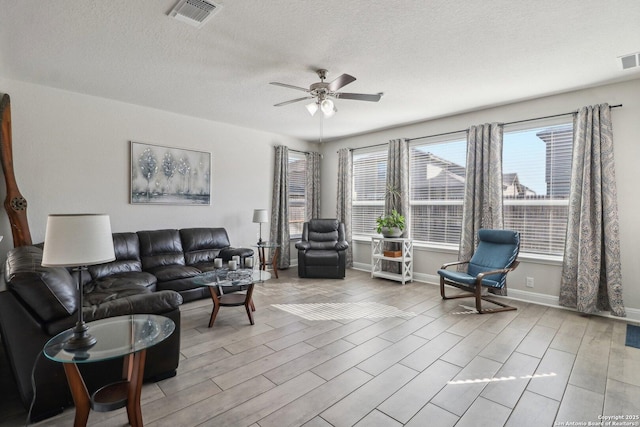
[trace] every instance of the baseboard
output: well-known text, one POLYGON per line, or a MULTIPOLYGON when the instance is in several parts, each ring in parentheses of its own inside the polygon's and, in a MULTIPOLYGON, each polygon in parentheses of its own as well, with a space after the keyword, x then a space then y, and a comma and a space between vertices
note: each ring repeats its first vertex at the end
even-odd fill
MULTIPOLYGON (((559 297, 550 295, 514 289, 508 289, 509 295, 502 298, 525 302, 562 309, 577 312, 577 310, 559 305, 559 297)), ((608 318, 636 323, 640 323, 640 309, 630 308, 625 308, 626 313, 626 317, 613 316, 607 312, 593 313, 596 315, 608 318)), ((414 273, 414 281, 430 284, 435 286, 439 286, 439 276, 422 273, 414 273)), ((358 263, 354 263, 354 269, 363 271, 370 272, 370 264, 358 263)))

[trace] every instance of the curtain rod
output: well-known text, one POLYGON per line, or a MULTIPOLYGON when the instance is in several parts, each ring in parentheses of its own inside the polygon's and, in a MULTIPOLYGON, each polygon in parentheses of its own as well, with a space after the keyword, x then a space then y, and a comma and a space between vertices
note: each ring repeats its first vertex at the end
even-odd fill
MULTIPOLYGON (((311 152, 299 150, 289 148, 288 151, 291 151, 307 155, 310 154, 311 154, 311 152)), ((322 159, 325 157, 322 155, 320 155, 320 158, 322 159)))
POLYGON ((309 152, 300 150, 293 149, 289 148, 288 151, 291 151, 304 154, 310 154, 309 152))
MULTIPOLYGON (((520 120, 516 121, 508 122, 503 123, 504 126, 509 125, 523 123, 540 120, 553 118, 560 117, 568 115, 573 115, 579 112, 576 110, 571 112, 552 115, 520 120)), ((407 140, 410 141, 428 138, 447 135, 456 133, 467 132, 467 129, 462 130, 434 135, 430 135, 421 137, 411 138, 407 140)), ((622 107, 622 103, 617 105, 615 105, 608 107, 611 109, 615 108, 622 107)))
MULTIPOLYGON (((553 115, 539 117, 528 119, 503 123, 503 125, 507 125, 516 124, 539 120, 552 118, 559 117, 567 115, 572 115, 578 113, 578 110, 576 110, 571 112, 553 115)), ((454 131, 442 133, 413 138, 409 138, 406 140, 411 141, 448 135, 465 132, 469 129, 464 129, 462 130, 454 131)), ((352 151, 359 149, 373 148, 374 147, 387 145, 389 143, 380 143, 382 144, 377 144, 361 147, 354 149, 348 149, 352 151)), ((622 107, 624 104, 619 104, 608 107, 611 109, 622 107)))

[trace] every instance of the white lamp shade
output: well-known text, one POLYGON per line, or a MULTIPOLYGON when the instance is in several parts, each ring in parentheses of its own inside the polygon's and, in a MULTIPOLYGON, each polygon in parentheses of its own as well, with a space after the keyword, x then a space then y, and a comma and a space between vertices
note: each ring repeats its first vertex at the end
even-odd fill
POLYGON ((75 267, 99 264, 115 260, 115 256, 109 216, 105 214, 58 214, 48 215, 43 253, 42 266, 47 267, 75 267))
POLYGON ((253 222, 256 223, 267 223, 268 221, 268 214, 266 209, 255 209, 253 213, 253 222))

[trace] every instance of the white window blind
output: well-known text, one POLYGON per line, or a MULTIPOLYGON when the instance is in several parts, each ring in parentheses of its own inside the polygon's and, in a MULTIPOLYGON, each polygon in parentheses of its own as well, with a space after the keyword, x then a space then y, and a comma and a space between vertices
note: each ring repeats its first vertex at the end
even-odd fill
POLYGON ((353 184, 352 207, 352 233, 358 235, 376 235, 376 219, 383 214, 386 183, 387 161, 387 148, 381 148, 374 151, 358 152, 353 152, 353 184))
POLYGON ((289 151, 288 159, 289 191, 289 223, 290 239, 297 239, 301 237, 303 225, 305 221, 306 207, 306 196, 305 192, 306 186, 306 157, 304 153, 300 153, 289 151))
POLYGON ((573 123, 562 124, 510 131, 504 129, 503 164, 504 226, 508 229, 518 230, 521 234, 521 252, 549 255, 563 255, 568 211, 573 140, 573 123))
POLYGON ((464 196, 466 152, 466 140, 456 139, 447 141, 428 143, 412 144, 410 148, 410 190, 411 222, 411 235, 415 241, 437 244, 445 244, 458 245, 460 240, 462 217, 462 204, 464 196))

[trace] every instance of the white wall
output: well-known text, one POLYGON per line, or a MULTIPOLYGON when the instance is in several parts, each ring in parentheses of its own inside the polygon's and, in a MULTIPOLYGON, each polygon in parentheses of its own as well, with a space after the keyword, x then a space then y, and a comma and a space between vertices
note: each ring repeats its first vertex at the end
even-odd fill
MULTIPOLYGON (((258 226, 252 222, 253 208, 270 208, 272 188, 274 145, 283 144, 295 149, 308 150, 308 143, 283 136, 175 114, 120 102, 0 78, 0 92, 9 94, 11 98, 14 167, 18 186, 28 203, 27 211, 33 242, 41 242, 44 238, 47 214, 54 213, 103 212, 110 214, 113 232, 163 228, 208 227, 226 227, 232 244, 238 246, 256 243, 258 226), (212 197, 210 206, 136 205, 129 204, 130 141, 141 142, 208 152, 212 152, 212 197)), ((0 234, 5 237, 0 246, 2 259, 13 244, 7 215, 3 213, 0 217, 0 234)), ((5 185, 0 184, 0 196, 3 201, 6 194, 5 185)), ((268 239, 269 226, 262 226, 264 239, 268 239)))
MULTIPOLYGON (((611 105, 623 104, 622 108, 612 109, 621 242, 622 273, 624 292, 624 301, 630 318, 640 320, 640 287, 638 279, 640 275, 640 222, 637 218, 640 207, 640 198, 635 190, 640 176, 638 169, 640 158, 640 80, 636 80, 591 88, 457 115, 345 139, 324 144, 323 149, 324 158, 322 164, 322 216, 335 218, 336 204, 337 149, 345 147, 354 148, 383 143, 396 138, 412 138, 465 129, 472 125, 488 122, 508 122, 574 111, 583 106, 607 102, 611 105)), ((524 262, 509 276, 510 296, 551 304, 557 304, 561 270, 559 263, 545 263, 520 258, 524 262), (533 290, 524 287, 525 277, 534 277, 535 285, 533 290)), ((418 247, 415 253, 414 271, 418 277, 428 281, 435 279, 436 271, 442 263, 456 259, 456 254, 418 247)), ((370 261, 370 245, 365 242, 356 242, 354 246, 354 262, 361 267, 368 268, 370 261)), ((437 102, 437 100, 427 100, 424 102, 437 102)), ((383 108, 384 97, 379 107, 383 108)))

